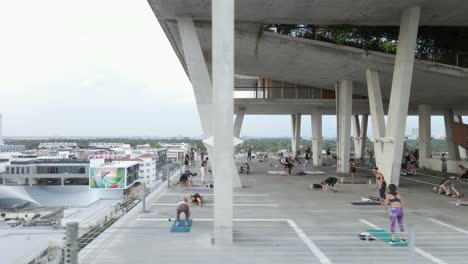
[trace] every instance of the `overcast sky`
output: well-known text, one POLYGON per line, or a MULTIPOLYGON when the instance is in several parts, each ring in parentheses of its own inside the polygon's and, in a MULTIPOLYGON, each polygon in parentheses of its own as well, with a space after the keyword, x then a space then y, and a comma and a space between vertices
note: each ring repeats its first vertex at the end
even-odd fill
MULTIPOLYGON (((16 137, 29 136, 199 136, 201 132, 192 89, 187 77, 159 25, 146 0, 86 0, 74 1, 66 0, 14 1, 0 0, 0 112, 3 116, 4 135, 16 137)), ((246 116, 241 135, 251 136, 289 136, 291 132, 291 122, 289 116, 246 116)), ((323 134, 327 137, 336 137, 336 119, 328 115, 324 120, 323 134)), ((433 135, 443 134, 443 123, 441 117, 433 119, 433 135)), ((303 136, 310 136, 310 117, 303 117, 303 136)), ((407 131, 417 126, 417 118, 409 118, 407 131)))

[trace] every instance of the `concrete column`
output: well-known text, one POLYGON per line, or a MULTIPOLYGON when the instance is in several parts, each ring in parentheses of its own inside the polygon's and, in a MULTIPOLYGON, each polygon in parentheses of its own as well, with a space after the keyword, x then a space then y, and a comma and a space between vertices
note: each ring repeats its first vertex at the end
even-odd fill
POLYGON ((379 74, 376 70, 371 69, 367 69, 366 74, 368 90, 370 112, 371 114, 373 137, 372 141, 374 144, 374 151, 376 163, 376 167, 382 167, 383 141, 382 143, 381 139, 385 134, 385 126, 384 113, 380 87, 379 74))
POLYGON ((352 105, 353 82, 349 80, 345 80, 339 82, 336 88, 337 112, 337 126, 338 130, 337 149, 337 173, 344 173, 348 172, 348 166, 350 155, 350 147, 351 127, 352 105))
POLYGON ((295 156, 297 152, 300 148, 300 143, 301 135, 300 137, 301 131, 301 114, 296 114, 296 116, 295 121, 296 119, 295 126, 295 132, 294 136, 295 144, 294 142, 295 148, 294 154, 295 156))
POLYGON ((365 114, 362 117, 361 122, 358 115, 354 115, 352 119, 352 121, 354 136, 353 138, 355 150, 355 158, 358 159, 364 156, 365 154, 365 145, 367 134, 367 130, 368 116, 369 115, 365 114))
POLYGON ((313 165, 315 166, 319 166, 321 165, 322 143, 322 114, 319 112, 315 112, 311 114, 312 136, 312 143, 313 161, 313 165))
MULTIPOLYGON (((463 160, 467 160, 468 158, 468 150, 460 146, 458 146, 459 150, 460 159, 463 160)), ((462 116, 455 116, 455 121, 459 123, 463 123, 463 119, 462 116)))
POLYGON ((431 141, 431 106, 426 104, 418 105, 419 113, 419 156, 422 158, 429 158, 432 156, 431 141))
POLYGON ((383 169, 381 170, 388 184, 390 183, 399 185, 401 165, 401 157, 403 153, 403 147, 406 125, 413 70, 416 41, 420 12, 420 7, 411 7, 403 11, 401 19, 398 45, 394 68, 386 131, 386 140, 383 152, 383 169))
MULTIPOLYGON (((203 138, 206 139, 210 138, 213 134, 212 127, 212 108, 213 92, 211 79, 208 71, 194 23, 191 17, 177 17, 177 23, 180 35, 191 83, 192 84, 203 132, 203 138)), ((241 187, 241 182, 234 161, 233 161, 229 167, 225 167, 234 173, 234 187, 241 187)), ((212 151, 212 147, 205 144, 205 146, 210 154, 210 160, 214 174, 216 164, 215 157, 211 155, 212 151)))
POLYGON ((61 186, 62 186, 66 185, 64 184, 65 180, 62 176, 61 179, 61 186))
POLYGON ((245 113, 245 108, 242 108, 241 110, 240 108, 236 116, 234 124, 234 137, 240 138, 241 127, 242 127, 244 117, 245 113))
POLYGON ((296 138, 295 140, 296 132, 296 115, 294 114, 292 114, 291 117, 292 132, 291 141, 291 149, 293 153, 296 153, 296 138))
POLYGON ((451 109, 444 112, 444 120, 446 135, 446 139, 448 150, 448 160, 456 160, 454 161, 460 160, 459 150, 456 145, 453 141, 453 126, 454 118, 453 109, 452 111, 451 109))
MULTIPOLYGON (((229 168, 233 163, 233 125, 232 121, 234 106, 234 101, 233 97, 234 89, 234 0, 225 0, 223 1, 212 1, 212 31, 213 97, 213 138, 214 144, 213 148, 216 165, 215 169, 222 168, 229 168)), ((216 245, 231 244, 233 237, 233 175, 232 171, 228 170, 223 172, 219 171, 215 173, 214 180, 215 189, 214 190, 214 226, 215 230, 214 235, 216 245)))

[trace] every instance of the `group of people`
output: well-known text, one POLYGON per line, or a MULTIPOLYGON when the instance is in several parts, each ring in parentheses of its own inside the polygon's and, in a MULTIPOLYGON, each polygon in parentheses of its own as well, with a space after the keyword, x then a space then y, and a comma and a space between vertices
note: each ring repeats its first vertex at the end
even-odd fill
POLYGON ((185 216, 185 225, 188 226, 189 224, 189 219, 191 215, 191 211, 190 208, 194 203, 198 203, 199 207, 203 206, 203 197, 202 195, 198 193, 194 193, 193 195, 190 195, 190 200, 188 204, 188 200, 184 194, 181 198, 181 199, 177 205, 176 210, 176 221, 174 225, 179 226, 179 222, 182 212, 185 216))

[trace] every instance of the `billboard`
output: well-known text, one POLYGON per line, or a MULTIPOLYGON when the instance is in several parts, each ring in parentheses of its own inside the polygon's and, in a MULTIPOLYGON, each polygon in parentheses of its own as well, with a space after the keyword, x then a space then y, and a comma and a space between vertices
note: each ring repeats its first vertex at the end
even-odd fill
POLYGON ((91 167, 89 170, 89 187, 92 189, 124 189, 127 187, 126 180, 126 169, 124 168, 95 167, 91 167))

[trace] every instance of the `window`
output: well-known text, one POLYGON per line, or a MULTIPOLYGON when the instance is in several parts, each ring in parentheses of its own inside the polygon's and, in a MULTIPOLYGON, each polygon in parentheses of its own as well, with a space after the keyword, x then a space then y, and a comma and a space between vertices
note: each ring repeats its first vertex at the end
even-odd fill
POLYGON ((20 167, 16 167, 16 174, 20 174, 20 167))
POLYGON ((24 167, 21 167, 21 174, 24 174, 25 172, 24 167))
POLYGON ((29 174, 30 174, 30 167, 27 167, 26 169, 26 173, 29 174))

